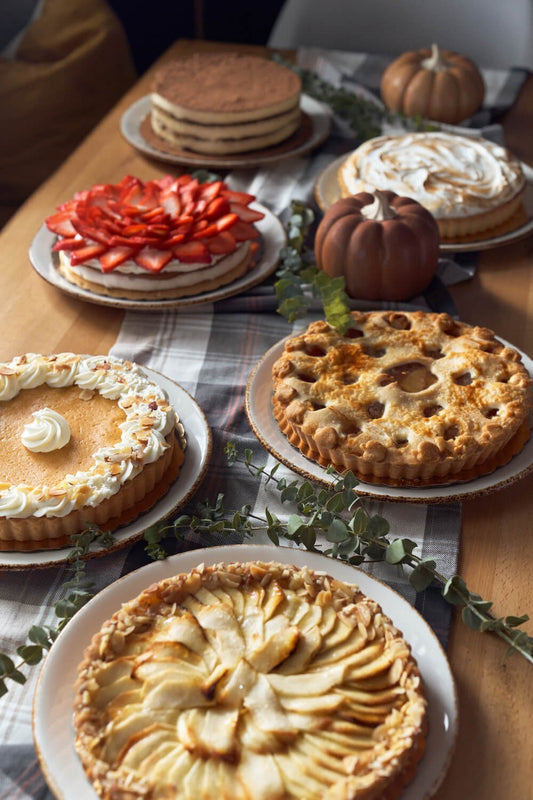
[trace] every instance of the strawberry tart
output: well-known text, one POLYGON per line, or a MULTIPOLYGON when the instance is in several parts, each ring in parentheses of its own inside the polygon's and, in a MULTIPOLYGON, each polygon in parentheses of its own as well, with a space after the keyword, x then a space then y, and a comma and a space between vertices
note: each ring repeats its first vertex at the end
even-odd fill
POLYGON ((145 182, 136 177, 126 176, 117 184, 99 184, 77 194, 45 220, 47 228, 58 236, 52 248, 59 256, 58 271, 70 282, 97 294, 120 298, 143 300, 182 298, 213 290, 232 282, 253 268, 259 233, 254 226, 265 214, 249 206, 256 198, 248 193, 233 191, 222 181, 202 183, 190 175, 168 176, 145 182))
POLYGON ((291 70, 266 58, 233 53, 196 53, 189 57, 170 62, 157 72, 152 88, 150 121, 153 132, 165 143, 198 153, 221 156, 249 152, 275 145, 289 138, 300 127, 301 117, 300 107, 301 79, 291 70))

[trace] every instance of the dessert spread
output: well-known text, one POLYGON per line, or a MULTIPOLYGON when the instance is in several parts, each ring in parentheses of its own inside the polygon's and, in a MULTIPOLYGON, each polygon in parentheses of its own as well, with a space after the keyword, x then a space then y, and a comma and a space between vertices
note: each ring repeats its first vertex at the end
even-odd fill
POLYGON ((494 228, 508 222, 520 211, 526 182, 521 163, 504 147, 479 137, 470 137, 440 131, 436 132, 417 132, 394 136, 380 136, 364 142, 344 160, 339 169, 338 177, 343 197, 374 189, 389 190, 416 200, 430 211, 436 219, 443 239, 490 232, 494 228))
POLYGON ((409 645, 376 603, 354 586, 312 570, 274 562, 205 564, 152 585, 106 620, 88 646, 78 670, 74 708, 76 748, 96 794, 105 800, 165 799, 190 800, 303 800, 395 800, 412 777, 424 752, 427 727, 427 704, 419 670, 409 645))
POLYGON ((48 228, 58 237, 52 248, 59 256, 58 271, 70 282, 96 293, 121 298, 146 300, 181 298, 213 290, 232 282, 253 268, 259 233, 253 225, 265 215, 250 205, 256 198, 249 193, 232 191, 223 181, 201 183, 190 175, 175 176, 167 175, 160 179, 145 182, 128 175, 119 184, 100 184, 78 193, 45 221, 48 228))
POLYGON ((72 535, 92 524, 109 530, 132 520, 161 497, 178 475, 184 459, 185 441, 183 428, 163 389, 153 382, 138 365, 109 356, 83 356, 70 353, 43 355, 29 353, 0 364, 1 444, 0 507, 0 550, 30 550, 60 547, 68 543, 72 535))
POLYGON ((150 119, 153 131, 165 142, 190 151, 217 156, 248 152, 274 145, 290 137, 300 125, 300 78, 290 69, 265 58, 233 53, 196 53, 189 57, 169 62, 157 72, 152 86, 150 119))
POLYGON ((303 334, 287 339, 283 352, 273 365, 273 412, 280 428, 292 444, 315 462, 353 473, 362 481, 392 485, 428 485, 468 479, 493 470, 521 449, 529 437, 529 415, 531 404, 531 379, 518 351, 499 341, 491 330, 467 325, 443 313, 381 311, 353 312, 351 326, 343 335, 324 321, 313 322, 303 334))

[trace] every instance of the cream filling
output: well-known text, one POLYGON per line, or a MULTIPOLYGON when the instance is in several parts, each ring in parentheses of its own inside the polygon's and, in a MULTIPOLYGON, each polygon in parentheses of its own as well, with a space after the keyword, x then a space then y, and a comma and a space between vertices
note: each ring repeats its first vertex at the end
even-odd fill
POLYGON ((190 109, 171 102, 157 92, 151 93, 151 100, 152 106, 158 107, 163 111, 177 119, 185 119, 191 122, 203 124, 227 124, 249 122, 281 114, 299 105, 300 97, 299 91, 285 99, 259 108, 251 108, 240 111, 213 111, 201 109, 190 109))
POLYGON ((131 261, 127 261, 110 272, 104 273, 97 259, 88 261, 87 264, 72 266, 67 251, 59 251, 59 257, 62 262, 85 280, 92 283, 110 288, 122 289, 126 287, 136 291, 147 291, 171 289, 192 286, 201 281, 207 281, 215 279, 234 269, 244 258, 249 248, 249 242, 244 242, 232 253, 226 256, 216 256, 211 264, 185 263, 176 260, 171 262, 159 273, 151 273, 131 261))
POLYGON ((52 356, 28 354, 0 364, 0 401, 9 401, 23 389, 44 384, 57 387, 76 385, 83 391, 93 391, 118 402, 126 417, 120 426, 121 438, 115 445, 102 447, 93 454, 93 465, 87 470, 80 470, 73 475, 68 475, 54 487, 0 484, 0 517, 19 518, 46 516, 64 516, 83 505, 94 506, 118 492, 124 483, 137 475, 146 465, 159 459, 168 446, 165 439, 175 426, 177 419, 164 391, 156 384, 135 364, 108 356, 81 356, 68 353, 52 356))
POLYGON ((414 133, 398 136, 383 136, 367 141, 349 156, 341 168, 341 175, 349 194, 375 189, 390 190, 401 196, 412 197, 426 207, 437 218, 467 217, 484 212, 513 198, 522 190, 525 180, 520 163, 503 147, 488 141, 439 132, 431 133, 414 133))

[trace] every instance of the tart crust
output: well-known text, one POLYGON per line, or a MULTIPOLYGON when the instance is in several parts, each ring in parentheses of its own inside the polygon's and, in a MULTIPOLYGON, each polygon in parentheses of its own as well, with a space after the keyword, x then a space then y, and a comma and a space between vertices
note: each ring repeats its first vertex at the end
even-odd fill
POLYGON ((85 771, 99 797, 109 800, 196 799, 200 794, 206 800, 355 800, 395 800, 413 776, 426 744, 427 706, 420 674, 407 642, 379 606, 358 589, 322 573, 275 562, 248 562, 201 566, 151 586, 115 613, 94 636, 79 667, 75 691, 74 716, 76 747, 85 771))
POLYGON ((529 437, 529 415, 531 404, 531 379, 517 351, 499 341, 491 330, 456 321, 448 315, 428 312, 356 312, 352 312, 352 328, 342 335, 322 320, 311 324, 305 333, 287 340, 283 353, 273 366, 273 412, 282 432, 304 455, 325 466, 331 465, 340 471, 350 470, 363 481, 387 485, 431 485, 470 479, 498 467, 521 449, 529 437))

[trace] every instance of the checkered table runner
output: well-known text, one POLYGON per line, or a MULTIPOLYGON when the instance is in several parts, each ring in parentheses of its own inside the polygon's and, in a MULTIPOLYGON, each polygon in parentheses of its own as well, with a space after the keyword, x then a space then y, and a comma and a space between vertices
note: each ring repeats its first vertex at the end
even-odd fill
MULTIPOLYGON (((309 319, 291 325, 279 315, 271 280, 245 294, 212 304, 159 313, 128 312, 111 354, 133 360, 161 372, 187 390, 203 410, 213 434, 213 450, 207 473, 195 499, 212 501, 223 491, 227 508, 239 508, 247 502, 260 514, 267 505, 282 517, 287 510, 279 506, 276 494, 238 465, 227 468, 224 445, 231 440, 241 452, 251 448, 256 464, 275 464, 251 432, 243 408, 245 386, 250 373, 266 351, 279 340, 308 324, 309 319)), ((31 721, 32 697, 38 670, 33 668, 25 686, 11 684, 9 694, 0 699, 0 800, 48 800, 52 797, 39 768, 32 741, 31 721)), ((318 175, 333 159, 358 143, 337 119, 331 137, 313 154, 266 168, 233 171, 226 178, 232 188, 251 192, 275 214, 284 217, 292 199, 313 203, 313 186, 318 175)), ((13 653, 32 625, 55 625, 53 605, 61 597, 61 586, 68 574, 67 566, 0 574, 0 652, 13 653)), ((366 510, 387 517, 393 534, 416 540, 421 554, 435 559, 440 571, 451 576, 456 571, 462 511, 458 503, 421 504, 384 502, 364 499, 366 510)), ((385 61, 376 56, 304 50, 298 56, 302 67, 316 69, 324 79, 358 90, 359 85, 376 92, 385 61)), ((446 645, 451 612, 438 591, 431 589, 416 597, 401 573, 381 565, 371 570, 411 600, 446 645)), ((438 276, 424 296, 401 308, 419 307, 456 313, 446 285, 469 278, 475 270, 475 256, 468 254, 441 261, 438 276)), ((149 561, 141 542, 89 562, 88 573, 97 590, 149 561)), ((509 73, 491 71, 486 108, 474 124, 491 125, 495 112, 510 106, 526 74, 515 69, 509 73)), ((175 545, 174 550, 237 542, 214 536, 200 540, 192 534, 187 542, 175 545)), ((501 131, 496 127, 489 132, 497 137, 501 131)), ((315 307, 310 314, 316 316, 320 313, 315 307)))

